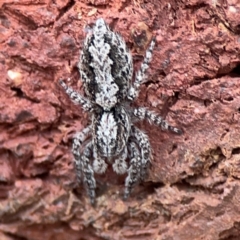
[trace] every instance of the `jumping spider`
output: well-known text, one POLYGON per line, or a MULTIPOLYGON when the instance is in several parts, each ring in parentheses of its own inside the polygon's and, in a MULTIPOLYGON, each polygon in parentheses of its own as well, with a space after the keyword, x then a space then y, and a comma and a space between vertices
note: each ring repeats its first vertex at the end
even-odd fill
POLYGON ((82 106, 84 110, 91 113, 91 124, 81 131, 76 134, 73 140, 72 149, 78 182, 83 180, 92 205, 94 203, 96 183, 93 173, 103 174, 107 168, 107 163, 112 164, 113 170, 118 174, 122 174, 127 173, 125 184, 125 189, 124 198, 128 197, 134 185, 145 178, 151 158, 151 147, 149 141, 148 136, 133 124, 135 121, 147 119, 151 123, 155 124, 163 129, 169 130, 177 134, 181 134, 181 130, 175 127, 171 126, 157 114, 144 108, 135 108, 130 106, 130 102, 136 99, 138 95, 140 86, 143 82, 145 78, 145 73, 148 67, 152 57, 152 53, 155 43, 155 39, 152 40, 139 70, 135 75, 135 81, 132 83, 133 70, 132 57, 122 37, 118 34, 110 30, 109 26, 100 17, 96 22, 90 33, 86 37, 78 66, 85 92, 85 97, 66 85, 61 79, 60 84, 73 102, 82 106), (129 157, 129 168, 126 161, 129 157), (89 160, 94 159, 92 164, 89 160))

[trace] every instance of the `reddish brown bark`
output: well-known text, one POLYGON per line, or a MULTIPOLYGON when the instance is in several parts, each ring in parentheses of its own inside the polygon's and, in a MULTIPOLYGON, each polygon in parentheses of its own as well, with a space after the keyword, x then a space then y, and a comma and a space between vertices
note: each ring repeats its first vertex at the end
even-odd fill
POLYGON ((240 0, 224 1, 163 1, 155 0, 147 1, 139 0, 127 1, 93 0, 77 1, 71 0, 41 1, 25 0, 3 0, 0 5, 0 166, 0 238, 9 240, 18 239, 40 240, 115 239, 173 239, 186 240, 191 239, 222 240, 239 239, 240 233, 240 169, 240 68, 240 0), (142 86, 140 96, 135 104, 145 106, 162 114, 170 123, 183 129, 184 133, 181 137, 164 131, 145 122, 138 124, 149 136, 153 150, 153 160, 148 179, 144 183, 136 187, 130 199, 122 201, 124 177, 117 176, 109 170, 105 176, 97 176, 98 181, 97 202, 95 208, 90 205, 84 190, 81 186, 77 188, 71 153, 71 139, 73 134, 87 125, 89 120, 80 107, 74 106, 59 86, 57 80, 71 78, 67 83, 82 92, 77 65, 80 50, 86 33, 85 26, 102 16, 112 28, 123 36, 132 52, 137 70, 152 35, 156 35, 157 42, 147 82, 142 86))

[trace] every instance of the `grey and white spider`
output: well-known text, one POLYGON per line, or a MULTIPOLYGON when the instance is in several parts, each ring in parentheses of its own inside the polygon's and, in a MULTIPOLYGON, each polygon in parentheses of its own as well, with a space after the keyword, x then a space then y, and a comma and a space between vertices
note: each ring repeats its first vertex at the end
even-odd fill
POLYGON ((180 135, 182 130, 171 126, 157 114, 144 108, 134 108, 129 105, 138 95, 140 86, 145 79, 145 73, 148 67, 152 57, 152 53, 155 43, 155 39, 152 40, 139 70, 135 75, 135 79, 132 84, 133 68, 132 57, 122 37, 118 34, 110 30, 109 26, 101 18, 96 21, 94 26, 87 36, 82 50, 78 67, 85 91, 85 96, 83 96, 68 86, 60 79, 60 83, 72 101, 77 104, 82 105, 84 110, 91 113, 91 124, 81 131, 76 134, 73 140, 72 151, 74 158, 77 177, 78 181, 83 181, 91 202, 94 203, 96 183, 94 173, 102 174, 106 171, 108 164, 112 164, 113 170, 118 174, 127 174, 125 182, 125 189, 124 198, 128 197, 134 185, 145 178, 151 158, 151 147, 149 141, 148 136, 133 124, 135 121, 147 119, 151 123, 155 124, 163 129, 169 130, 180 135), (125 161, 129 158, 129 164, 125 161))

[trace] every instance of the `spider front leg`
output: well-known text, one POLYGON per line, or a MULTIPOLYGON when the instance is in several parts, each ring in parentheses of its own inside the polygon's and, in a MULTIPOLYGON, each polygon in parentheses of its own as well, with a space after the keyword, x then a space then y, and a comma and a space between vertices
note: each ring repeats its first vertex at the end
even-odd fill
POLYGON ((148 70, 149 64, 152 58, 152 54, 155 44, 155 38, 153 38, 148 49, 147 49, 145 57, 138 72, 136 73, 135 80, 130 88, 127 98, 132 101, 137 97, 139 93, 139 89, 140 85, 144 82, 145 78, 145 75, 147 68, 148 70))
POLYGON ((82 95, 75 91, 70 87, 66 85, 64 81, 60 80, 59 81, 60 85, 61 85, 67 94, 74 103, 82 106, 85 112, 86 111, 92 111, 93 107, 91 102, 87 99, 82 96, 82 95))
POLYGON ((129 196, 135 184, 140 180, 141 172, 141 161, 140 152, 135 142, 129 142, 130 164, 130 166, 128 170, 128 175, 125 181, 125 186, 124 199, 127 199, 129 196))
POLYGON ((138 127, 132 126, 132 130, 131 135, 134 139, 136 139, 140 149, 141 149, 141 169, 140 176, 141 180, 144 180, 147 174, 148 168, 150 164, 151 160, 151 148, 149 140, 147 135, 137 128, 138 127))
POLYGON ((156 125, 160 127, 164 130, 168 130, 180 135, 181 133, 182 135, 182 130, 179 129, 168 124, 167 121, 163 120, 161 116, 145 108, 136 108, 134 109, 133 110, 133 115, 139 119, 139 120, 143 120, 145 119, 149 121, 151 123, 156 125))

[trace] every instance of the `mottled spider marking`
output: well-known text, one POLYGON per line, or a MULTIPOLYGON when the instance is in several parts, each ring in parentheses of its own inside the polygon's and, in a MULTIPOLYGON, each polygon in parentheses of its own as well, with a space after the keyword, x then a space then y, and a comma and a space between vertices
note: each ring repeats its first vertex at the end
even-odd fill
POLYGON ((137 140, 138 145, 141 152, 141 163, 140 176, 141 180, 143 180, 145 179, 147 175, 147 171, 151 161, 152 156, 151 153, 151 148, 148 136, 142 131, 136 127, 134 126, 132 126, 131 132, 131 136, 135 139, 137 140))
POLYGON ((81 166, 82 164, 83 182, 87 190, 87 192, 91 202, 91 204, 94 204, 95 198, 95 194, 96 182, 94 176, 94 172, 91 164, 90 161, 92 155, 91 152, 93 147, 92 144, 93 144, 92 142, 88 142, 83 151, 81 159, 82 161, 81 166))
POLYGON ((117 157, 112 166, 113 170, 118 174, 123 174, 127 172, 128 166, 126 162, 126 161, 128 154, 127 147, 125 146, 121 154, 117 157))
POLYGON ((74 157, 74 163, 77 177, 77 181, 80 182, 81 182, 82 176, 82 169, 83 169, 81 153, 82 147, 83 142, 85 142, 91 131, 91 127, 89 126, 88 126, 80 132, 77 132, 74 137, 73 139, 72 148, 72 153, 74 157))
POLYGON ((156 40, 157 39, 153 38, 147 51, 144 59, 139 70, 137 72, 135 78, 135 82, 134 80, 133 84, 129 90, 128 97, 129 100, 132 101, 136 98, 137 98, 139 93, 139 89, 141 85, 144 81, 146 77, 146 70, 147 70, 152 59, 152 54, 155 44, 156 40))
POLYGON ((88 112, 92 111, 93 106, 92 105, 91 101, 90 101, 77 92, 72 89, 72 88, 67 86, 62 80, 59 80, 60 85, 61 85, 71 100, 76 104, 81 105, 85 112, 86 111, 90 111, 88 112))
POLYGON ((140 152, 138 146, 135 142, 131 141, 129 141, 129 145, 128 150, 129 152, 130 166, 128 170, 128 175, 125 181, 125 188, 124 195, 124 199, 127 199, 129 196, 134 186, 135 185, 140 181, 141 177, 141 167, 142 169, 141 163, 141 159, 140 152))
POLYGON ((119 155, 127 144, 130 132, 131 126, 131 120, 129 115, 125 108, 120 106, 117 106, 110 111, 103 111, 93 116, 93 137, 95 142, 96 150, 101 156, 110 158, 110 157, 119 155))
POLYGON ((78 67, 79 67, 80 74, 85 86, 85 91, 88 97, 97 104, 98 104, 105 110, 109 110, 117 104, 124 100, 129 90, 130 82, 132 78, 133 71, 132 58, 125 42, 119 34, 112 32, 106 24, 103 19, 98 19, 92 31, 92 33, 87 36, 84 44, 78 67))
POLYGON ((110 30, 108 26, 103 19, 98 19, 95 24, 92 30, 86 37, 80 56, 80 61, 78 65, 79 70, 83 84, 85 93, 84 97, 69 87, 62 81, 59 82, 72 101, 83 106, 84 110, 90 112, 92 121, 90 126, 75 135, 73 142, 72 152, 75 160, 76 171, 78 180, 82 180, 84 184, 91 202, 93 205, 95 198, 95 192, 96 184, 94 172, 101 174, 105 172, 109 163, 117 174, 126 174, 124 198, 127 198, 131 192, 135 184, 146 178, 148 168, 151 162, 151 148, 148 136, 134 125, 135 120, 142 120, 146 119, 150 122, 164 129, 168 130, 181 135, 181 130, 170 125, 157 114, 144 108, 133 108, 129 105, 138 95, 140 85, 144 82, 146 72, 152 57, 152 53, 155 43, 155 39, 152 40, 140 68, 135 77, 135 81, 131 83, 133 72, 132 57, 127 47, 125 42, 120 35, 110 30), (129 157, 129 163, 125 160, 129 157))
POLYGON ((134 109, 133 110, 133 115, 138 118, 140 119, 138 120, 144 120, 144 119, 148 120, 151 124, 155 124, 155 125, 160 127, 164 130, 172 131, 173 132, 180 135, 182 134, 182 130, 179 129, 170 125, 159 115, 154 112, 149 110, 145 108, 136 108, 134 109))

